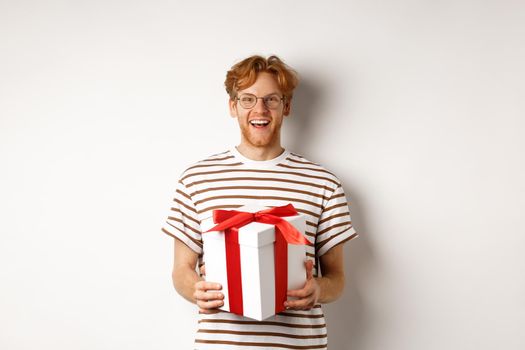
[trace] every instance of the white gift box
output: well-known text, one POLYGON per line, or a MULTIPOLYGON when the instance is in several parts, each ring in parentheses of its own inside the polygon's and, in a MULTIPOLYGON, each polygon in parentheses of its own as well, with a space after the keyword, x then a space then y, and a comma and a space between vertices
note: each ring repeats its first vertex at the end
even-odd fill
MULTIPOLYGON (((242 307, 244 316, 258 320, 263 320, 275 314, 275 265, 274 256, 275 226, 270 224, 252 222, 239 228, 238 238, 240 251, 242 291, 242 307)), ((207 231, 216 225, 211 217, 201 221, 201 227, 204 232, 202 236, 204 245, 204 259, 207 281, 216 282, 222 285, 221 291, 224 295, 224 305, 219 309, 230 312, 226 260, 225 237, 224 231, 207 231)), ((287 244, 287 250, 288 254, 287 261, 288 290, 302 288, 306 281, 306 271, 305 267, 306 249, 305 245, 287 244)), ((291 224, 304 236, 306 225, 305 215, 298 215, 281 217, 291 224)), ((234 210, 246 212, 256 212, 269 208, 253 204, 249 204, 234 210)), ((287 297, 291 300, 295 298, 287 297)))

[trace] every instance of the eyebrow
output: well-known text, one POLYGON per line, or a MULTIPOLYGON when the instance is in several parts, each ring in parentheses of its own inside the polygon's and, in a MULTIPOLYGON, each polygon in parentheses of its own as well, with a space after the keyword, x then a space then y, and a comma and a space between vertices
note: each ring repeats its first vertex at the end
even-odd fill
MULTIPOLYGON (((271 95, 276 94, 278 95, 282 93, 278 92, 272 92, 267 94, 263 95, 265 96, 267 96, 271 95)), ((242 92, 238 93, 241 94, 245 93, 255 95, 255 93, 251 92, 242 92)))

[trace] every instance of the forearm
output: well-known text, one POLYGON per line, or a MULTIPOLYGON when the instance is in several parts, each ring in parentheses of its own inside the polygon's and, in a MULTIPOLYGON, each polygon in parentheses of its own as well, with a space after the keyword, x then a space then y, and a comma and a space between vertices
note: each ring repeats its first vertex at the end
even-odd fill
POLYGON ((318 301, 320 303, 329 303, 334 301, 338 299, 341 295, 343 291, 344 287, 344 275, 337 274, 335 275, 331 275, 315 278, 320 287, 320 295, 318 301))
POLYGON ((196 300, 194 296, 195 288, 195 283, 199 281, 203 280, 203 278, 199 277, 196 271, 186 266, 182 267, 182 266, 175 269, 172 274, 173 284, 177 292, 187 300, 192 303, 196 304, 196 300))

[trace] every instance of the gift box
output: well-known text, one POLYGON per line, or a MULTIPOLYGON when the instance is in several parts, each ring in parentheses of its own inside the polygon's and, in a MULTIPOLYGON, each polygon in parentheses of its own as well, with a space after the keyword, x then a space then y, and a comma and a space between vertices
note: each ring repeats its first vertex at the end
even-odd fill
POLYGON ((224 296, 224 304, 220 309, 260 321, 284 310, 284 301, 293 298, 285 296, 287 290, 302 288, 306 281, 306 271, 305 267, 306 249, 305 245, 311 244, 305 237, 306 220, 304 215, 297 213, 293 205, 271 208, 264 207, 256 204, 249 204, 234 210, 214 210, 213 216, 201 222, 206 276, 207 281, 221 283, 224 296))

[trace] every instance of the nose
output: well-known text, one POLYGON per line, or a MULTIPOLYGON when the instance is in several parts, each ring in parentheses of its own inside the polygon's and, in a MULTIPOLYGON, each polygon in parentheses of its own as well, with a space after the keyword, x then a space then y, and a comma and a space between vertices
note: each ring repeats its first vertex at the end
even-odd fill
POLYGON ((264 102, 263 98, 257 98, 257 100, 255 105, 252 109, 258 112, 264 112, 268 110, 268 109, 264 103, 264 102))

